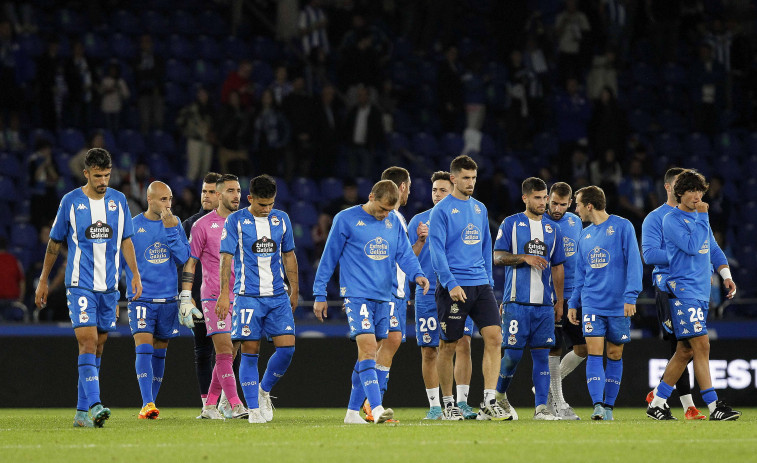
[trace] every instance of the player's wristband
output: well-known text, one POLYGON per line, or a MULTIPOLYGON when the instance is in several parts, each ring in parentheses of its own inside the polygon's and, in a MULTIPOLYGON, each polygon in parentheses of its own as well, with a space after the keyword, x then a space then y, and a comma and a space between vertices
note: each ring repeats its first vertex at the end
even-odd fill
POLYGON ((191 291, 189 290, 182 290, 179 297, 181 301, 186 302, 192 301, 191 300, 191 291))
POLYGON ((727 267, 720 269, 719 272, 719 273, 723 280, 732 279, 732 276, 729 268, 727 267))

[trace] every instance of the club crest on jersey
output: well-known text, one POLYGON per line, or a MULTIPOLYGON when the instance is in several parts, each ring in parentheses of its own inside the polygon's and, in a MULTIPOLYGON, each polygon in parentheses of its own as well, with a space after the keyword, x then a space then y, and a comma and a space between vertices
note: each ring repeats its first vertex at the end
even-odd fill
POLYGON ((107 205, 109 211, 113 212, 117 210, 117 206, 115 201, 111 199, 108 203, 108 207, 107 205))
POLYGON ((498 240, 502 238, 503 234, 503 230, 499 228, 496 240, 498 240))
POLYGON ((258 240, 253 243, 252 248, 252 252, 256 254, 261 254, 268 255, 272 254, 276 252, 278 248, 276 242, 269 238, 264 236, 258 240))
POLYGON ((480 214, 481 212, 481 211, 480 207, 476 204, 474 204, 474 211, 476 214, 480 214))
POLYGON ((86 313, 82 312, 79 316, 79 322, 82 323, 86 323, 89 321, 89 317, 86 313))
POLYGON ((546 258, 547 256, 547 245, 543 241, 538 238, 533 238, 532 240, 525 243, 524 248, 524 252, 525 254, 541 256, 541 257, 546 258))
POLYGON ((423 343, 425 343, 427 344, 431 342, 431 337, 429 333, 427 332, 426 331, 423 335, 423 343))
POLYGON ((249 336, 251 333, 251 331, 248 325, 244 325, 242 329, 242 335, 245 336, 249 336))
POLYGON ((574 255, 576 252, 576 242, 570 238, 566 236, 563 237, 563 242, 564 252, 566 257, 570 257, 574 255))
POLYGON ((389 257, 389 244, 387 240, 379 236, 372 240, 367 243, 364 247, 364 252, 367 257, 373 260, 379 261, 385 259, 389 257))
POLYGON ((608 236, 612 236, 615 232, 613 226, 609 226, 606 231, 606 233, 608 236))
POLYGON ((385 227, 388 229, 392 229, 393 227, 393 225, 391 221, 387 218, 384 222, 385 222, 385 227))
POLYGON ((145 320, 143 319, 139 319, 137 323, 138 329, 145 329, 147 325, 145 320))
POLYGON ((481 241, 481 231, 475 224, 469 223, 465 228, 462 233, 461 237, 464 244, 471 245, 475 245, 481 241))
POLYGON ((568 222, 571 227, 573 227, 574 226, 576 222, 575 221, 572 217, 568 217, 568 222))
POLYGON ((368 319, 364 319, 361 323, 362 329, 366 330, 371 328, 371 324, 369 320, 368 319))
POLYGON ((217 329, 221 330, 225 328, 226 326, 226 322, 223 320, 219 320, 217 323, 217 329))
POLYGON ((517 339, 515 335, 513 334, 512 334, 508 337, 507 344, 513 346, 511 345, 515 345, 517 343, 517 339))
POLYGON ((544 229, 547 233, 552 233, 553 231, 553 229, 550 224, 545 224, 544 229))
POLYGON ((155 243, 145 249, 144 253, 144 257, 147 262, 154 264, 161 264, 169 260, 169 250, 166 246, 159 242, 155 242, 155 243))
POLYGON ((273 226, 277 226, 281 223, 279 218, 276 216, 272 216, 271 219, 271 223, 273 226))
POLYGON ((696 321, 693 326, 694 328, 694 332, 698 333, 702 331, 703 329, 702 324, 698 321, 696 321))
POLYGON ((112 238, 113 236, 113 230, 111 226, 99 220, 97 222, 92 224, 85 230, 85 234, 86 238, 96 243, 103 243, 112 238))
POLYGON ((591 268, 597 269, 606 267, 610 262, 610 255, 608 251, 597 246, 589 253, 589 261, 591 268))
POLYGON ((590 323, 592 322, 585 322, 585 324, 584 329, 586 333, 590 333, 593 332, 593 325, 590 323))
POLYGON ((399 326, 399 322, 396 316, 392 316, 390 320, 390 326, 391 328, 395 328, 399 326))
POLYGON ((709 239, 706 239, 702 246, 699 250, 698 253, 701 254, 706 254, 708 253, 710 248, 709 243, 709 239))
POLYGON ((459 312, 459 308, 457 303, 453 303, 450 309, 450 313, 455 314, 456 314, 459 312))
MULTIPOLYGON (((223 240, 227 237, 227 230, 224 228, 221 233, 221 235, 220 239, 223 240)), ((216 225, 218 224, 214 224, 212 225, 216 225)))
POLYGON ((584 238, 584 239, 588 239, 591 238, 591 234, 587 234, 584 238))

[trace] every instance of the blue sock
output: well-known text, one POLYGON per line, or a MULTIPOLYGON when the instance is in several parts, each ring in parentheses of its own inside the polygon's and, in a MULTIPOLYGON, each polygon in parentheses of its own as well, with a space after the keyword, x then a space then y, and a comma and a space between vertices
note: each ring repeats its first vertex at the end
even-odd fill
POLYGON ((670 396, 674 388, 673 386, 669 385, 663 381, 661 381, 657 388, 657 396, 663 399, 667 400, 670 396))
POLYGON ((550 385, 549 358, 549 349, 532 349, 531 353, 533 364, 532 378, 535 390, 535 406, 546 404, 550 385))
POLYGON ((135 347, 136 353, 135 367, 139 386, 143 402, 143 408, 147 403, 154 402, 153 393, 153 367, 152 360, 154 349, 151 344, 141 344, 135 347))
POLYGON ((505 393, 509 387, 518 364, 523 356, 523 349, 505 349, 503 357, 501 361, 501 366, 498 381, 496 387, 496 391, 500 393, 505 393))
POLYGON ((269 360, 260 385, 261 389, 266 392, 270 392, 274 386, 285 373, 287 370, 292 360, 295 349, 294 345, 285 347, 277 347, 274 353, 269 360))
POLYGON ((586 373, 587 383, 591 399, 594 405, 603 403, 605 383, 605 373, 603 363, 603 356, 593 355, 589 354, 587 358, 586 369, 586 373))
POLYGON ((358 373, 365 393, 372 408, 382 405, 381 393, 375 366, 376 366, 375 360, 369 360, 371 359, 358 362, 358 373))
POLYGON ((613 408, 618 394, 621 382, 623 369, 623 363, 622 359, 614 360, 608 358, 607 360, 605 373, 606 379, 604 391, 604 404, 613 408))
POLYGON ((352 374, 351 379, 352 386, 348 406, 348 410, 359 411, 366 397, 358 371, 359 367, 359 362, 356 361, 352 374))
POLYGON ((707 405, 717 401, 718 397, 716 392, 714 388, 708 388, 710 389, 701 390, 700 392, 703 399, 707 405))
POLYGON ((79 379, 86 398, 87 410, 96 404, 100 403, 99 373, 98 373, 95 354, 80 354, 78 357, 78 365, 79 379))
POLYGON ((157 402, 157 396, 163 380, 165 367, 166 348, 159 349, 155 349, 152 358, 152 374, 153 372, 152 390, 153 402, 157 402))
POLYGON ((254 409, 259 408, 258 383, 259 379, 258 362, 259 354, 250 354, 242 353, 239 371, 239 380, 241 384, 243 393, 249 409, 254 409))
POLYGON ((385 393, 388 387, 389 373, 389 368, 382 365, 376 365, 376 372, 381 394, 382 400, 385 393))

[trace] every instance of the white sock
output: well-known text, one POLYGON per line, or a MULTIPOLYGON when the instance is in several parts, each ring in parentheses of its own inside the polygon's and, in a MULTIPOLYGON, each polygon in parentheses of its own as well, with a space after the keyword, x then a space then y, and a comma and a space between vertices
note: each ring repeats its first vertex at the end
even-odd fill
POLYGON ((457 392, 457 401, 458 403, 463 402, 467 403, 467 401, 469 393, 469 385, 458 385, 456 386, 457 392))
POLYGON ((553 400, 559 405, 565 403, 563 395, 560 362, 560 357, 550 355, 548 360, 549 364, 550 380, 550 390, 552 393, 553 400))
POLYGON ((225 402, 227 402, 227 398, 224 391, 222 391, 220 396, 219 399, 219 405, 225 402))
POLYGON ((717 401, 714 401, 708 404, 708 408, 711 414, 712 413, 715 411, 717 405, 717 401))
POLYGON ((497 393, 495 389, 484 389, 484 404, 489 404, 496 400, 496 395, 497 393))
POLYGON ((664 408, 667 400, 660 397, 655 392, 654 398, 651 403, 650 406, 655 407, 664 408))
POLYGON ((426 391, 430 407, 440 407, 439 388, 440 387, 438 387, 434 388, 426 389, 426 391))
POLYGON ((206 403, 207 397, 201 397, 201 399, 203 407, 204 407, 206 403))
POLYGON ((577 366, 581 364, 585 358, 577 355, 574 351, 569 351, 562 359, 560 365, 561 379, 563 379, 574 370, 577 366))
POLYGON ((687 395, 682 395, 679 397, 684 410, 685 411, 687 411, 689 407, 695 407, 692 396, 691 394, 685 394, 687 395))
POLYGON ((445 408, 454 406, 455 405, 454 396, 443 396, 443 401, 445 408))
POLYGON ((359 411, 357 410, 352 410, 348 409, 347 412, 347 417, 354 417, 362 419, 360 416, 359 411))
POLYGON ((506 393, 495 392, 495 397, 497 401, 502 401, 507 399, 506 393))
POLYGON ((259 386, 259 395, 261 396, 265 396, 269 395, 269 392, 264 391, 262 388, 262 387, 259 386))

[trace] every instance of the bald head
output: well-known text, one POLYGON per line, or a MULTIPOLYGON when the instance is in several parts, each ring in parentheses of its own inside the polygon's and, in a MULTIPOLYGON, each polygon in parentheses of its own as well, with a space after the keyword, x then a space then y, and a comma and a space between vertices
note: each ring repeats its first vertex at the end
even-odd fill
POLYGON ((148 186, 147 190, 147 194, 148 200, 150 197, 161 196, 165 194, 171 195, 171 190, 169 186, 163 182, 159 181, 154 181, 148 186))
POLYGON ((147 187, 147 197, 149 218, 154 220, 159 219, 163 211, 171 208, 172 200, 172 192, 169 186, 163 182, 159 181, 154 181, 147 187))

